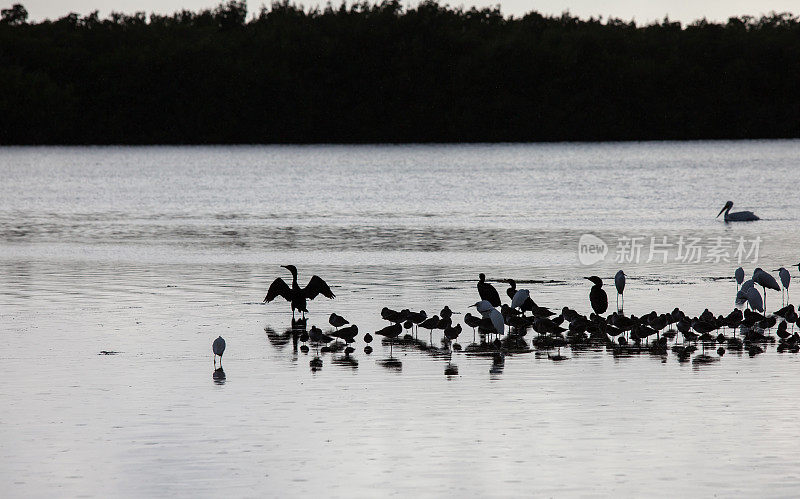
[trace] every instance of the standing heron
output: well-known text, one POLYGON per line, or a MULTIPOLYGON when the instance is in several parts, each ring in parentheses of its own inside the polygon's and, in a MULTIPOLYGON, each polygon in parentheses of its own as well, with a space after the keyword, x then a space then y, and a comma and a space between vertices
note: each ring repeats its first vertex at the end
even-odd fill
POLYGON ((766 290, 767 288, 775 290, 780 292, 781 289, 774 277, 760 268, 755 268, 752 279, 755 284, 761 285, 764 292, 764 310, 766 310, 766 290))
POLYGON ((489 301, 485 300, 481 300, 473 305, 482 316, 482 317, 490 320, 496 333, 501 336, 504 334, 504 329, 505 323, 502 314, 493 307, 489 301))
POLYGON ((739 267, 735 270, 734 275, 737 285, 737 291, 738 291, 741 284, 743 283, 745 274, 743 267, 739 267))
POLYGON ((727 222, 752 221, 760 220, 760 218, 750 211, 745 211, 729 213, 733 206, 733 201, 727 201, 725 205, 722 209, 717 216, 717 218, 724 213, 724 221, 727 222))
POLYGON ((485 281, 485 274, 481 273, 479 275, 479 281, 477 284, 477 288, 481 299, 489 302, 492 307, 497 307, 501 305, 501 301, 498 293, 495 287, 485 281))
POLYGON ((294 319, 295 310, 301 312, 304 319, 307 312, 306 302, 315 298, 320 294, 330 299, 336 298, 326 282, 314 274, 305 288, 301 288, 298 284, 296 267, 292 265, 280 266, 285 268, 291 272, 293 278, 291 288, 280 278, 276 278, 270 286, 263 303, 269 303, 279 295, 291 303, 292 317, 294 319))
POLYGON ((619 302, 620 300, 620 296, 622 296, 622 310, 624 310, 624 291, 626 280, 626 275, 623 270, 619 270, 616 274, 614 279, 617 292, 617 309, 619 313, 620 309, 621 311, 619 302))
POLYGON ((219 356, 220 358, 220 368, 222 367, 221 363, 223 354, 226 347, 226 343, 224 339, 219 335, 218 338, 213 341, 212 346, 212 351, 214 355, 214 366, 216 369, 216 357, 219 356))
MULTIPOLYGON (((783 288, 786 292, 786 297, 783 303, 785 306, 785 302, 788 301, 788 291, 791 279, 791 276, 789 272, 786 268, 782 267, 777 270, 783 288)), ((782 300, 784 299, 782 292, 782 300)))
POLYGON ((597 315, 602 315, 607 311, 608 305, 608 300, 606 292, 602 289, 603 283, 601 279, 597 276, 584 277, 594 284, 590 291, 590 301, 592 308, 597 315))

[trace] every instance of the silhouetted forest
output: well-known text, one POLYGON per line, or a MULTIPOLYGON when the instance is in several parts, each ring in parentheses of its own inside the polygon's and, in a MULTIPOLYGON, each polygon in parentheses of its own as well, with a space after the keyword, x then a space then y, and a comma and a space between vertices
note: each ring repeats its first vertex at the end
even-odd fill
POLYGON ((551 18, 534 12, 519 18, 504 17, 498 9, 456 9, 427 0, 416 8, 404 9, 398 1, 388 0, 376 5, 364 4, 308 10, 287 2, 274 3, 248 18, 245 2, 230 1, 213 9, 171 15, 113 14, 102 20, 96 13, 28 24, 23 5, 3 9, 0 24, 0 142, 7 144, 101 144, 523 141, 768 138, 800 137, 800 21, 790 14, 733 18, 726 23, 696 22, 685 26, 671 21, 640 26, 615 19, 580 19, 567 14, 551 18))

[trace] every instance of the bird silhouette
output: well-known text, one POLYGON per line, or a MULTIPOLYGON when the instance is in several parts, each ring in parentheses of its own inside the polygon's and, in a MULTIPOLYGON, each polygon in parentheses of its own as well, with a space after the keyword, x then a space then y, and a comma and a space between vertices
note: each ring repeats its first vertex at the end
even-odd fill
POLYGON ((213 341, 212 347, 212 351, 214 355, 214 364, 216 368, 216 356, 220 356, 220 368, 222 367, 221 363, 222 361, 222 357, 226 347, 226 343, 224 339, 220 336, 213 341))
POLYGON ((617 305, 618 311, 621 311, 619 301, 622 296, 622 309, 624 309, 624 291, 626 280, 626 275, 623 270, 619 270, 616 274, 614 279, 617 292, 617 305))
POLYGON ((733 201, 727 201, 725 205, 722 209, 717 216, 717 218, 725 212, 724 221, 727 222, 750 221, 756 221, 761 219, 750 211, 745 211, 729 213, 733 206, 733 201))
POLYGON ((608 300, 606 292, 602 289, 603 283, 601 279, 598 276, 584 277, 594 284, 590 291, 590 300, 592 308, 596 314, 600 315, 606 313, 608 306, 608 300))
POLYGON ((483 300, 488 301, 492 307, 498 307, 502 304, 498 293, 494 286, 486 282, 485 281, 485 274, 480 272, 479 277, 479 281, 477 284, 477 288, 482 301, 483 300))
POLYGON ((349 323, 349 321, 345 319, 341 316, 331 312, 331 314, 328 321, 330 325, 337 329, 349 323))
POLYGON ((269 303, 278 296, 282 297, 291 304, 292 316, 294 320, 295 309, 303 314, 303 318, 308 311, 306 304, 307 300, 312 300, 320 294, 330 299, 336 298, 326 282, 316 275, 313 275, 306 287, 302 289, 298 284, 296 267, 292 265, 286 265, 282 267, 290 271, 292 275, 292 284, 290 288, 281 278, 276 278, 270 286, 263 303, 269 303))

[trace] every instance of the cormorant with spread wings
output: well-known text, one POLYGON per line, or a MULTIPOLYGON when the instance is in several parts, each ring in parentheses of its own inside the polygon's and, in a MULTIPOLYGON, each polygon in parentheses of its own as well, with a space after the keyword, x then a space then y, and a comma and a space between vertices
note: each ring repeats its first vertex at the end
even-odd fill
POLYGON ((283 267, 290 271, 293 277, 291 288, 280 278, 276 278, 270 286, 264 299, 264 303, 269 303, 279 295, 290 302, 293 316, 294 317, 295 310, 302 313, 304 318, 308 311, 306 305, 307 300, 313 300, 317 295, 321 294, 330 299, 336 297, 326 282, 316 275, 312 276, 309 282, 305 288, 301 288, 298 284, 296 267, 292 265, 284 265, 283 267))

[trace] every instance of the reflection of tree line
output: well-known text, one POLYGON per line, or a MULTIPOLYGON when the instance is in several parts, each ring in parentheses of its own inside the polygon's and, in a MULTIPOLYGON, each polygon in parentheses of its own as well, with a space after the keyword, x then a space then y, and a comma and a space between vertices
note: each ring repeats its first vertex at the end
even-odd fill
POLYGON ((232 1, 210 10, 177 12, 171 16, 115 13, 103 20, 95 13, 82 17, 73 13, 54 21, 27 23, 27 12, 20 4, 3 10, 0 39, 0 141, 7 143, 216 143, 592 140, 797 137, 800 133, 800 23, 789 14, 733 18, 721 24, 698 21, 686 26, 666 20, 643 27, 617 20, 583 20, 567 15, 546 17, 534 12, 516 19, 504 18, 497 8, 458 10, 425 1, 415 8, 403 8, 398 1, 308 11, 284 1, 262 9, 247 22, 245 2, 232 1))

